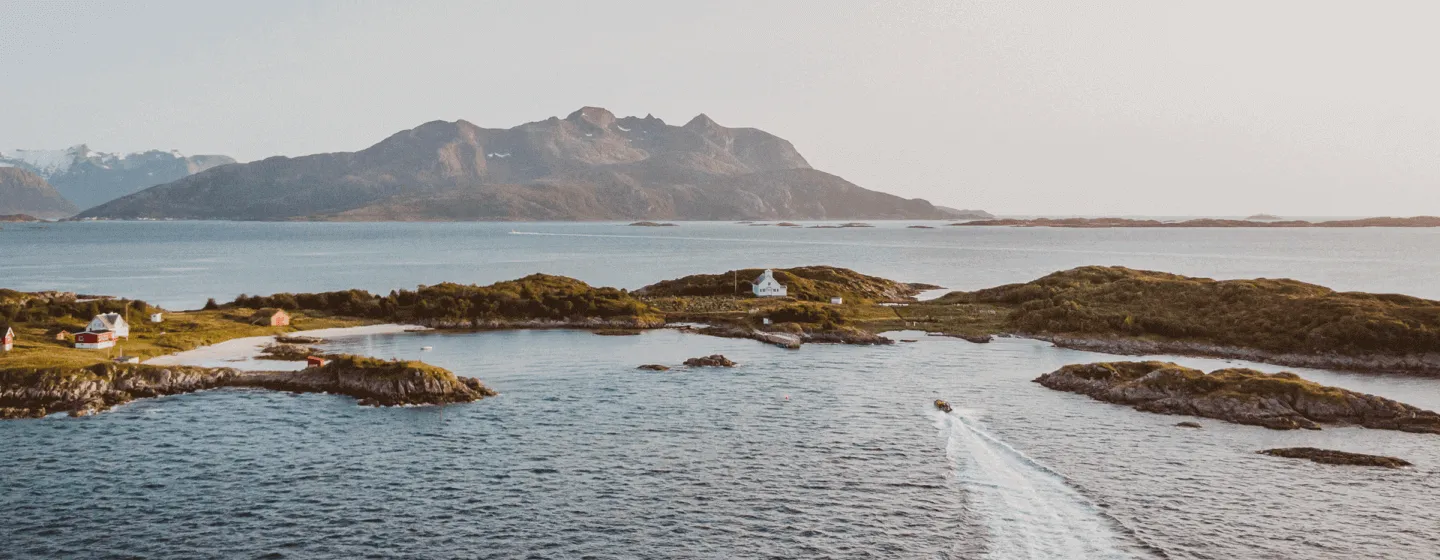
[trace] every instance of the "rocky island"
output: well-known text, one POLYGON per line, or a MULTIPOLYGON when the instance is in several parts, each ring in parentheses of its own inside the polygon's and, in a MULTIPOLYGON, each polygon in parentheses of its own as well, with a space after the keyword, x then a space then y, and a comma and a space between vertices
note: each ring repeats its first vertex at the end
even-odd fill
POLYGON ((1380 397, 1314 383, 1289 372, 1268 374, 1248 369, 1223 369, 1208 373, 1166 362, 1116 362, 1069 365, 1041 376, 1033 381, 1052 389, 1083 394, 1100 401, 1128 405, 1145 412, 1198 416, 1280 430, 1303 429, 1320 429, 1322 425, 1352 426, 1419 433, 1440 434, 1440 414, 1380 397))
POLYGON ((474 379, 457 377, 447 370, 418 362, 394 362, 354 356, 339 356, 323 366, 309 368, 299 372, 242 372, 228 368, 99 363, 84 367, 20 368, 0 369, 0 418, 35 418, 62 412, 74 416, 91 415, 137 399, 179 394, 224 387, 256 387, 295 392, 322 392, 348 395, 370 405, 439 404, 474 401, 497 394, 474 379))

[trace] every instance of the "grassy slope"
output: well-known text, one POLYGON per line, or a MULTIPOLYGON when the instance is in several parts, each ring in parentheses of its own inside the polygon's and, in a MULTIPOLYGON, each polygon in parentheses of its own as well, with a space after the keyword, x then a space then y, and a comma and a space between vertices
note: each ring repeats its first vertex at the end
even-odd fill
POLYGON ((191 349, 236 338, 270 335, 301 330, 354 326, 374 323, 368 320, 338 317, 313 316, 300 313, 293 314, 290 327, 273 327, 252 325, 247 322, 253 309, 229 309, 213 311, 168 312, 163 323, 155 324, 137 319, 131 326, 130 339, 120 339, 115 348, 100 350, 76 350, 70 341, 58 341, 46 333, 58 326, 64 326, 74 332, 84 329, 84 323, 79 321, 44 324, 32 323, 13 323, 17 338, 14 350, 0 355, 0 368, 85 367, 122 354, 143 359, 191 349))
POLYGON ((1440 352, 1440 302, 1402 295, 1337 292, 1324 287, 1291 280, 1256 279, 1220 281, 1117 267, 1092 266, 1057 272, 1034 281, 969 292, 955 292, 911 312, 932 308, 938 313, 967 314, 959 311, 987 306, 1004 312, 997 329, 1023 333, 1121 337, 1199 342, 1276 352, 1333 353, 1348 355, 1399 354, 1440 352))

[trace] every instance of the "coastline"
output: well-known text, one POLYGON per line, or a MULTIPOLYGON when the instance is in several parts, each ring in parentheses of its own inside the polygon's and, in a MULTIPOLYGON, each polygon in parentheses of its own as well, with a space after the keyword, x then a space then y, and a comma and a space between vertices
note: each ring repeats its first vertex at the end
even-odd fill
MULTIPOLYGON (((275 337, 268 335, 233 339, 176 353, 160 356, 146 360, 141 364, 159 366, 181 366, 220 367, 249 372, 270 371, 299 371, 305 369, 305 361, 256 360, 261 348, 275 341, 275 337)), ((324 338, 335 338, 379 334, 392 334, 416 330, 425 330, 426 327, 398 324, 380 324, 352 327, 327 328, 297 331, 288 334, 324 338)))

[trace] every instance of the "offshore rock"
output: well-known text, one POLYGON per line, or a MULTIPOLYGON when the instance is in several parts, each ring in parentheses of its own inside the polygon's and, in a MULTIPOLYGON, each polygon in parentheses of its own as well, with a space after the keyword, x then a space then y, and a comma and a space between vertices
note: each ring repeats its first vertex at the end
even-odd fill
POLYGON ((702 357, 687 359, 683 364, 690 367, 733 367, 737 364, 724 356, 719 354, 702 357))
POLYGON ((1368 466, 1391 468, 1397 468, 1411 466, 1410 462, 1394 457, 1369 455, 1306 447, 1297 448, 1281 448, 1264 450, 1257 453, 1278 457, 1307 459, 1317 463, 1341 465, 1368 466))

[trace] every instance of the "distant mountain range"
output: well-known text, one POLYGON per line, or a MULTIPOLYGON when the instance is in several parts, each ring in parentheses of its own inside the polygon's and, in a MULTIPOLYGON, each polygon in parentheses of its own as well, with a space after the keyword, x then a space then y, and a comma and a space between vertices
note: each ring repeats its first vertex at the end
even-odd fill
POLYGON ((13 167, 0 167, 0 215, 26 215, 48 219, 67 217, 77 212, 76 206, 67 200, 40 176, 24 169, 13 167))
POLYGON ((864 189, 839 177, 812 168, 788 141, 758 129, 723 127, 703 114, 678 127, 651 116, 618 118, 603 108, 585 107, 562 119, 555 117, 506 129, 483 128, 464 121, 435 121, 396 134, 362 151, 271 158, 246 164, 221 166, 114 200, 83 212, 80 217, 117 219, 156 218, 263 220, 582 220, 675 219, 702 220, 774 219, 939 219, 963 217, 927 202, 864 189))
POLYGON ((185 156, 177 152, 149 151, 124 155, 92 151, 86 145, 82 144, 61 150, 19 150, 0 152, 0 165, 23 169, 41 177, 80 209, 89 208, 153 186, 166 183, 217 166, 236 162, 233 158, 217 155, 185 156))

